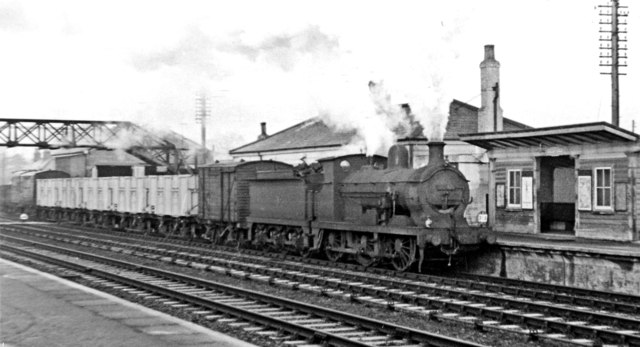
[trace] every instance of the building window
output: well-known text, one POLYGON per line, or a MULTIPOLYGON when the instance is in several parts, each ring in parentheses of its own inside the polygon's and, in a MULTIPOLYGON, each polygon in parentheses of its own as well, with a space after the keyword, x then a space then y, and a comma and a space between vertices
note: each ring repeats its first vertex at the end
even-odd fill
POLYGON ((522 174, 521 170, 508 170, 508 183, 507 181, 508 191, 507 208, 521 208, 521 180, 522 174))
POLYGON ((609 167, 602 167, 600 168, 595 168, 594 171, 595 180, 594 189, 595 203, 594 208, 597 210, 612 210, 612 169, 609 167))

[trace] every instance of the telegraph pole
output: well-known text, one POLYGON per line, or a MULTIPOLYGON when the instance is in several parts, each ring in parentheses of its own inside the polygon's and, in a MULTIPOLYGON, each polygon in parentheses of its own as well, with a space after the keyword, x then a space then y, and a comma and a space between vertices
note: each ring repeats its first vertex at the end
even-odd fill
POLYGON ((196 95, 195 104, 195 118, 196 122, 201 124, 201 142, 202 148, 198 152, 196 156, 196 167, 198 164, 198 158, 202 159, 200 164, 205 164, 209 161, 209 157, 207 148, 206 143, 206 126, 207 120, 211 114, 211 107, 210 98, 205 91, 201 91, 200 93, 196 95))
POLYGON ((627 41, 626 18, 628 14, 627 6, 619 6, 619 0, 611 0, 611 4, 598 6, 600 10, 600 19, 599 23, 601 26, 599 31, 601 34, 599 39, 600 43, 600 67, 611 67, 611 72, 601 72, 601 74, 610 74, 612 86, 612 124, 619 127, 619 76, 626 73, 619 73, 619 67, 627 67, 626 43, 627 41))
POLYGON ((206 125, 207 119, 211 114, 211 108, 210 99, 208 95, 204 92, 200 92, 196 97, 195 118, 196 122, 201 124, 201 141, 202 147, 206 148, 206 125))

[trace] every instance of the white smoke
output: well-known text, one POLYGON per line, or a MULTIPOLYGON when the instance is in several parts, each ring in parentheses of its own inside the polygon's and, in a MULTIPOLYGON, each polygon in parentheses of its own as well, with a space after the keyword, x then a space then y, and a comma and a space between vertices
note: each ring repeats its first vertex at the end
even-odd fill
MULTIPOLYGON (((369 153, 384 153, 406 125, 377 112, 367 85, 370 81, 383 81, 390 105, 409 103, 417 120, 423 125, 427 138, 441 132, 450 100, 443 82, 450 79, 445 66, 455 66, 455 37, 461 24, 454 19, 465 11, 442 4, 428 12, 410 11, 397 4, 376 2, 367 4, 366 17, 354 18, 353 13, 363 14, 362 7, 339 3, 315 5, 291 3, 284 7, 297 15, 282 17, 281 21, 267 20, 261 12, 272 11, 283 4, 253 4, 251 13, 241 6, 231 6, 240 12, 218 11, 201 4, 189 4, 179 7, 153 3, 154 11, 148 13, 148 5, 130 4, 131 16, 123 16, 117 6, 98 10, 79 6, 49 6, 47 11, 64 15, 73 33, 60 30, 58 21, 48 21, 44 27, 52 41, 65 49, 54 49, 28 37, 20 44, 31 48, 28 57, 47 56, 48 60, 25 64, 31 74, 45 76, 37 86, 29 86, 45 97, 37 103, 31 103, 30 113, 65 119, 127 120, 140 124, 154 132, 167 128, 193 139, 199 139, 199 126, 194 119, 196 94, 204 88, 212 97, 212 115, 207 125, 208 146, 223 152, 255 140, 259 132, 259 122, 267 121, 270 134, 318 115, 329 125, 338 129, 355 129, 357 136, 353 146, 369 153), (145 13, 145 25, 140 25, 138 13, 145 13), (345 10, 339 13, 329 9, 333 6, 345 10), (66 81, 65 88, 59 88, 59 81, 66 81)), ((29 5, 25 11, 25 18, 31 18, 35 11, 46 12, 29 5)), ((119 147, 125 147, 132 138, 125 136, 117 140, 119 147)))

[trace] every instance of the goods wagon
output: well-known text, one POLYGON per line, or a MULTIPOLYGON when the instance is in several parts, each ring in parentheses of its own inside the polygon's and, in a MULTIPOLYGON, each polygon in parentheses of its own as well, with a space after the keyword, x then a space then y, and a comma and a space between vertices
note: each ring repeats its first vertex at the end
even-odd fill
POLYGON ((174 176, 114 177, 47 179, 39 180, 37 200, 42 216, 50 219, 136 230, 155 227, 164 231, 175 231, 178 227, 182 228, 197 216, 197 176, 187 175, 176 175, 174 176))
POLYGON ((251 181, 257 179, 261 172, 277 173, 288 172, 292 177, 293 167, 285 163, 274 161, 249 161, 245 162, 239 162, 217 163, 205 166, 199 168, 198 180, 200 184, 199 207, 200 205, 199 221, 201 226, 200 231, 207 238, 217 243, 227 243, 236 242, 242 239, 246 239, 246 235, 242 231, 247 229, 247 218, 250 213, 251 197, 249 187, 251 181))

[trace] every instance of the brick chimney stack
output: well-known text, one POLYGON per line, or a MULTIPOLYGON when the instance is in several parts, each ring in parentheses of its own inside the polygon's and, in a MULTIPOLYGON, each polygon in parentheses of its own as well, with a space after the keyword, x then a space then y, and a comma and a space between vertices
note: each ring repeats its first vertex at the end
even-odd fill
POLYGON ((494 49, 494 45, 485 45, 485 49, 484 60, 480 63, 481 77, 481 107, 478 113, 478 132, 494 132, 503 130, 503 123, 502 110, 500 106, 500 96, 499 73, 500 63, 495 58, 494 49))
POLYGON ((268 136, 266 128, 266 122, 262 122, 260 123, 261 127, 261 133, 258 137, 258 140, 262 140, 267 138, 268 136))

